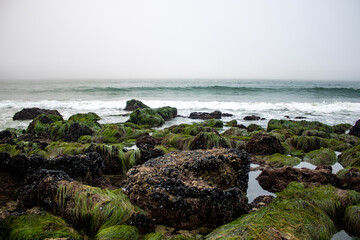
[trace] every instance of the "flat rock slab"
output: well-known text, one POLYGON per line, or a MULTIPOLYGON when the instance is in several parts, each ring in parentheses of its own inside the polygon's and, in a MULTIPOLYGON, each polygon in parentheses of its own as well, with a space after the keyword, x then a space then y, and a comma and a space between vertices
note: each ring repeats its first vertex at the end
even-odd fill
POLYGON ((142 165, 132 168, 128 173, 128 184, 126 190, 131 202, 150 213, 157 223, 184 229, 194 229, 202 226, 215 227, 231 221, 248 211, 246 192, 248 184, 248 174, 250 166, 250 160, 249 156, 245 151, 230 149, 213 149, 211 150, 202 150, 173 152, 160 157, 149 160, 142 165))
POLYGON ((13 116, 13 120, 32 120, 38 116, 42 114, 49 114, 56 115, 62 117, 60 113, 56 110, 52 110, 36 108, 25 108, 20 111, 14 114, 16 115, 13 116))

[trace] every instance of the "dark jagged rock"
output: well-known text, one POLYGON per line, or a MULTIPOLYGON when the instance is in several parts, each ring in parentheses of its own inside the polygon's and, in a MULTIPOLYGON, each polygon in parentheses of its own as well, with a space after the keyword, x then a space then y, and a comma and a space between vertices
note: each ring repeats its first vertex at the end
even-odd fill
POLYGON ((349 134, 355 136, 360 137, 360 118, 350 130, 349 134))
POLYGON ((12 144, 16 143, 14 141, 14 137, 12 133, 8 130, 4 130, 0 132, 0 144, 12 144))
POLYGON ((141 166, 137 166, 129 170, 128 175, 128 183, 126 188, 126 192, 129 196, 131 202, 139 206, 150 213, 157 223, 181 228, 192 229, 202 226, 214 227, 229 222, 247 211, 247 201, 246 194, 250 161, 248 154, 245 151, 225 149, 214 149, 212 150, 203 150, 172 152, 164 156, 149 160, 141 166))
POLYGON ((25 178, 23 186, 19 189, 18 193, 20 201, 22 208, 27 209, 31 208, 35 206, 41 206, 47 210, 55 212, 54 205, 54 198, 57 194, 58 182, 64 180, 72 181, 68 174, 63 171, 59 170, 54 170, 40 169, 30 174, 25 178))
POLYGON ((261 208, 266 206, 270 204, 274 198, 274 196, 268 195, 263 195, 255 198, 249 205, 249 207, 252 212, 257 211, 261 208))
POLYGON ((149 135, 144 135, 146 136, 141 137, 136 140, 136 146, 141 149, 147 146, 148 147, 153 148, 157 145, 159 145, 161 144, 161 140, 160 138, 156 138, 149 135))
POLYGON ((148 108, 150 107, 146 105, 140 101, 139 100, 131 99, 126 102, 126 107, 123 109, 126 111, 133 111, 139 108, 148 108))
POLYGON ((336 187, 340 186, 339 185, 339 181, 336 175, 327 170, 328 169, 313 170, 302 168, 301 169, 289 167, 285 167, 273 169, 267 169, 263 170, 261 174, 257 178, 258 181, 262 188, 271 192, 277 192, 281 191, 286 188, 289 183, 293 181, 301 182, 309 186, 313 186, 324 185, 330 184, 336 187))
POLYGON ((164 155, 164 152, 160 149, 152 148, 148 146, 144 146, 144 147, 140 149, 140 158, 138 164, 142 164, 147 161, 154 158, 159 157, 164 155))
POLYGON ((62 140, 71 142, 73 141, 77 141, 79 137, 86 135, 91 135, 93 134, 93 130, 87 126, 76 122, 75 122, 71 124, 69 128, 68 127, 64 133, 64 137, 63 135, 62 140))
POLYGON ((203 112, 192 112, 189 117, 191 119, 201 119, 205 120, 210 119, 221 119, 222 115, 223 114, 219 111, 215 111, 211 113, 203 112))
POLYGON ((13 120, 32 120, 36 118, 38 116, 42 114, 49 114, 56 115, 62 118, 62 115, 56 110, 52 110, 36 108, 25 108, 20 111, 14 114, 16 115, 13 116, 13 120))
POLYGON ((276 137, 267 135, 259 134, 254 136, 253 136, 246 145, 246 151, 252 154, 259 155, 270 155, 276 153, 284 153, 284 149, 280 142, 276 137))
POLYGON ((32 173, 39 169, 62 170, 75 179, 77 178, 87 182, 91 182, 95 178, 99 177, 101 175, 103 166, 103 161, 100 155, 95 152, 72 156, 61 156, 51 159, 46 159, 41 155, 35 154, 29 158, 24 155, 18 155, 11 157, 7 152, 0 152, 0 163, 1 169, 5 170, 20 178, 32 173))
POLYGON ((243 119, 243 120, 250 121, 260 120, 261 118, 260 117, 255 115, 250 115, 252 116, 245 116, 243 119))

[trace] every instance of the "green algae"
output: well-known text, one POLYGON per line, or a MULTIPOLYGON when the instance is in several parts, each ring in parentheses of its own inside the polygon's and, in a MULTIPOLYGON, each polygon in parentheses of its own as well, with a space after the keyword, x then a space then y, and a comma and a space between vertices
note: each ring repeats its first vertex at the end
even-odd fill
POLYGON ((329 138, 329 134, 323 131, 318 130, 314 130, 314 129, 312 130, 306 130, 301 134, 304 136, 314 136, 324 138, 329 138))
POLYGON ((334 151, 328 148, 320 148, 320 149, 312 151, 306 154, 304 160, 316 166, 327 165, 332 165, 336 163, 337 159, 336 155, 334 151))
POLYGON ((55 157, 59 155, 76 155, 84 153, 86 150, 90 145, 91 144, 83 144, 75 142, 69 142, 57 141, 55 142, 51 142, 45 149, 47 156, 51 157, 55 157))
POLYGON ((37 214, 27 214, 18 216, 14 216, 9 218, 3 222, 1 228, 3 236, 3 239, 15 240, 38 239, 57 238, 61 238, 82 239, 82 237, 72 228, 67 225, 64 220, 59 217, 52 215, 48 213, 42 212, 37 214))
POLYGON ((93 140, 96 142, 101 143, 118 143, 128 139, 135 139, 140 137, 143 136, 149 132, 148 130, 144 130, 136 129, 129 127, 125 126, 122 124, 103 124, 100 129, 96 132, 93 140))
POLYGON ((327 147, 326 141, 322 138, 314 136, 295 136, 295 137, 287 139, 286 142, 289 146, 294 148, 298 150, 301 150, 305 152, 309 152, 314 150, 319 149, 322 147, 327 147))
POLYGON ((305 188, 302 183, 291 182, 283 192, 278 193, 276 198, 267 206, 260 209, 259 211, 242 216, 238 219, 228 224, 221 226, 205 237, 205 239, 330 239, 336 231, 335 222, 344 212, 346 207, 357 203, 360 199, 360 193, 352 191, 343 191, 331 186, 324 186, 309 188, 305 188))
POLYGON ((172 147, 179 150, 184 150, 188 149, 188 145, 189 141, 194 137, 190 135, 176 134, 170 134, 163 138, 162 145, 172 147))
POLYGON ((190 140, 188 144, 188 149, 192 150, 199 149, 203 149, 222 148, 229 148, 230 146, 230 142, 227 138, 221 137, 218 133, 210 132, 201 132, 190 140))
POLYGON ((73 121, 87 122, 88 121, 95 122, 101 120, 101 119, 96 113, 90 112, 89 113, 81 114, 82 113, 75 114, 71 116, 70 116, 68 120, 73 121))
POLYGON ((171 133, 168 129, 163 129, 161 130, 157 130, 153 131, 152 136, 156 138, 162 138, 171 133))
POLYGON ((261 132, 265 131, 260 125, 254 124, 250 124, 247 128, 248 131, 251 132, 261 132))
POLYGON ((359 205, 351 206, 347 207, 345 212, 344 221, 345 230, 352 235, 358 237, 360 237, 360 203, 359 205))
POLYGON ((68 182, 64 181, 58 186, 57 201, 59 212, 63 212, 71 222, 73 222, 77 228, 85 231, 88 236, 93 237, 100 231, 112 226, 124 224, 131 219, 131 216, 136 213, 139 214, 145 214, 142 210, 131 204, 128 198, 120 189, 116 190, 101 189, 84 185, 74 182, 68 182))
POLYGON ((269 135, 276 137, 282 142, 286 141, 286 139, 291 138, 295 136, 292 132, 286 129, 275 129, 270 132, 269 131, 269 135))
POLYGON ((156 110, 149 108, 144 108, 142 109, 137 109, 130 114, 129 122, 131 122, 138 125, 142 125, 150 127, 158 127, 164 124, 165 122, 161 115, 158 114, 156 110))
POLYGON ((309 121, 301 120, 303 121, 284 120, 280 120, 272 119, 268 121, 267 131, 269 132, 275 129, 288 129, 292 132, 297 135, 301 135, 304 131, 309 130, 317 130, 322 131, 329 134, 334 132, 334 127, 321 123, 317 121, 309 121))
POLYGON ((95 238, 97 240, 138 240, 142 239, 142 237, 136 227, 135 227, 128 225, 115 225, 110 227, 101 229, 96 235, 95 238))
POLYGON ((236 127, 238 125, 237 120, 232 120, 230 121, 225 123, 225 126, 230 127, 236 127))
POLYGON ((230 128, 223 133, 221 135, 225 137, 240 137, 238 136, 245 137, 249 137, 249 134, 247 130, 245 129, 240 128, 236 127, 232 127, 230 128))
POLYGON ((350 169, 355 168, 359 170, 360 172, 360 166, 354 166, 350 167, 347 167, 338 171, 336 174, 339 179, 344 179, 349 172, 350 169))
POLYGON ((7 152, 12 156, 13 156, 23 153, 20 148, 16 145, 10 144, 0 144, 0 152, 7 152))
POLYGON ((51 130, 50 126, 52 125, 50 124, 63 120, 62 117, 58 116, 59 115, 46 114, 42 114, 38 116, 37 116, 29 125, 26 131, 27 132, 34 135, 39 136, 46 136, 46 137, 50 136, 51 130))
POLYGON ((206 120, 200 123, 199 124, 199 125, 207 127, 218 128, 223 128, 224 124, 221 120, 217 119, 208 119, 210 120, 206 120))
POLYGON ((283 155, 283 154, 276 153, 274 154, 269 156, 265 156, 264 159, 266 162, 267 163, 273 167, 294 166, 298 165, 301 161, 301 159, 297 157, 283 155))
POLYGON ((194 234, 183 234, 171 235, 167 236, 166 233, 162 232, 158 232, 156 233, 151 233, 144 236, 144 240, 200 240, 204 239, 203 236, 194 234))
POLYGON ((360 168, 360 145, 358 146, 356 146, 345 151, 339 156, 338 161, 341 165, 345 167, 354 166, 359 166, 360 168))
POLYGON ((162 150, 165 154, 175 151, 177 151, 177 149, 172 147, 166 147, 162 145, 159 145, 155 146, 155 150, 156 149, 162 150))

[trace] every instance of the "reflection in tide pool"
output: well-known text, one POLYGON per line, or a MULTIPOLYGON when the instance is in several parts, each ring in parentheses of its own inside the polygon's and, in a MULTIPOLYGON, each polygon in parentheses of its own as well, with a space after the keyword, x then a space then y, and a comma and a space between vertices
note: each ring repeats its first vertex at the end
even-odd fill
POLYGON ((258 170, 256 171, 250 171, 249 174, 249 180, 247 193, 248 201, 249 203, 253 201, 256 197, 263 195, 268 195, 275 196, 275 194, 265 190, 261 187, 256 179, 262 171, 258 170))

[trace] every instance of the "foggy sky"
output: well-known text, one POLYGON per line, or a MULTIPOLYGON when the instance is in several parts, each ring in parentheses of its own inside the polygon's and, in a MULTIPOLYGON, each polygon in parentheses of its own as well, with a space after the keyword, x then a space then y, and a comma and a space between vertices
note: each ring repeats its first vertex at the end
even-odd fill
POLYGON ((354 0, 0 0, 0 80, 25 79, 111 79, 134 78, 240 78, 273 79, 360 80, 360 0, 354 0))

